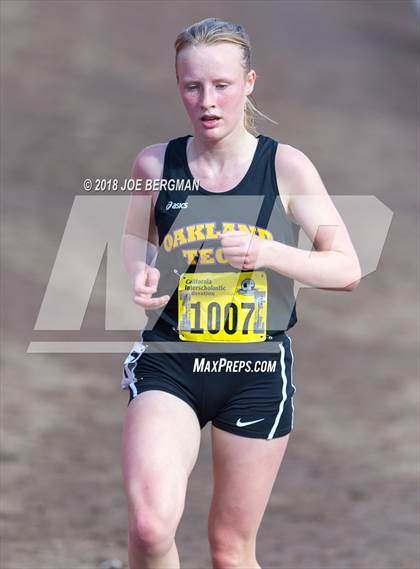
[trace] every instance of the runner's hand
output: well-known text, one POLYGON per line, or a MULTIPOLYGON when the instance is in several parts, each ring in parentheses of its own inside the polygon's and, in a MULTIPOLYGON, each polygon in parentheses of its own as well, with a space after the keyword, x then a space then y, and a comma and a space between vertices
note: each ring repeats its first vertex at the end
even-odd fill
POLYGON ((266 249, 267 241, 256 235, 249 232, 232 230, 225 232, 220 235, 220 242, 222 247, 224 258, 228 261, 230 265, 236 268, 249 270, 258 269, 266 266, 266 249))
POLYGON ((134 302, 146 309, 155 309, 160 308, 166 305, 170 298, 168 295, 152 298, 152 295, 157 292, 157 288, 160 277, 160 271, 156 268, 150 267, 146 267, 146 269, 142 271, 135 277, 133 286, 134 290, 134 302))

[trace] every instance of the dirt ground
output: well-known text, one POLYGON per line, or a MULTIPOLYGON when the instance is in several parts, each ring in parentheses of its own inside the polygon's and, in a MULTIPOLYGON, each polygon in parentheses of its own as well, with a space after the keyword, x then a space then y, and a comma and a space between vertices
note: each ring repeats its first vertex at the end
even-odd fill
MULTIPOLYGON (((120 436, 128 395, 119 389, 123 354, 31 354, 26 351, 31 340, 78 339, 80 332, 34 331, 36 319, 74 197, 83 194, 80 185, 85 177, 127 177, 135 154, 144 146, 192 132, 175 86, 173 41, 183 26, 213 15, 244 24, 251 37, 258 80, 254 94, 261 110, 279 123, 259 122, 259 131, 303 150, 316 165, 331 195, 374 195, 395 213, 376 272, 371 272, 351 294, 306 289, 298 296, 298 325, 291 331, 295 358, 295 427, 258 536, 258 559, 263 569, 414 569, 419 565, 418 520, 419 459, 418 384, 418 136, 418 21, 413 1, 156 2, 40 1, 1 1, 2 243, 2 464, 1 475, 2 569, 96 569, 106 559, 121 559, 127 568, 126 509, 120 474, 120 436)), ((211 568, 206 531, 212 488, 210 425, 203 430, 200 455, 189 484, 185 513, 178 531, 178 543, 183 569, 211 568)), ((105 332, 103 294, 105 267, 103 263, 83 326, 84 340, 135 341, 136 331, 105 332)))

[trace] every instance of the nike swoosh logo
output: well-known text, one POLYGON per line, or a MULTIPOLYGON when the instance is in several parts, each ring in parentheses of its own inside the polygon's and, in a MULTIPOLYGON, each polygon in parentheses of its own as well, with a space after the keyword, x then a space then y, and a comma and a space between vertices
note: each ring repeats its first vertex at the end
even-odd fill
POLYGON ((244 422, 241 421, 241 418, 237 420, 236 425, 236 426, 241 427, 249 425, 256 423, 257 423, 264 420, 264 418, 252 421, 244 422))

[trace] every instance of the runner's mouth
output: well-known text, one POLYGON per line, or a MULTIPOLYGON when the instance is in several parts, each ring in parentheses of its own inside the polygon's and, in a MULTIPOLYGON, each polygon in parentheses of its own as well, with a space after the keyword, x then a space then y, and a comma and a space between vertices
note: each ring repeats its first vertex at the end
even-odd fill
POLYGON ((200 120, 204 126, 213 126, 217 124, 221 120, 220 117, 214 116, 205 116, 200 118, 200 120))
POLYGON ((209 114, 204 114, 206 115, 202 115, 201 120, 220 119, 218 118, 221 118, 217 115, 209 114))

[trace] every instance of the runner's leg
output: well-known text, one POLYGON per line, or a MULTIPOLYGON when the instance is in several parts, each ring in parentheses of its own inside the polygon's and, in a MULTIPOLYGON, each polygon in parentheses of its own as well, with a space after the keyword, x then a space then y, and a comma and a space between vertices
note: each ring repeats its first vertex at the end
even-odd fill
POLYGON ((256 536, 288 443, 289 435, 269 440, 256 438, 249 438, 232 434, 212 426, 214 487, 208 522, 209 538, 213 569, 252 569, 260 567, 256 559, 256 536))
POLYGON ((122 461, 124 488, 128 503, 129 530, 128 535, 129 569, 175 569, 180 567, 178 554, 174 539, 177 527, 183 512, 188 478, 195 464, 198 455, 200 442, 200 426, 194 410, 184 401, 172 394, 156 390, 149 390, 139 394, 128 405, 123 428, 122 461))

